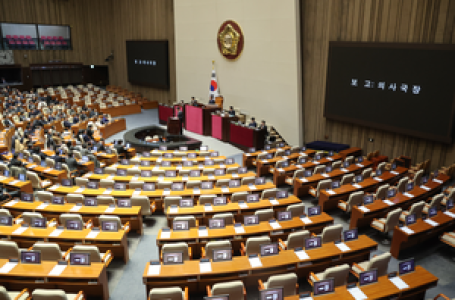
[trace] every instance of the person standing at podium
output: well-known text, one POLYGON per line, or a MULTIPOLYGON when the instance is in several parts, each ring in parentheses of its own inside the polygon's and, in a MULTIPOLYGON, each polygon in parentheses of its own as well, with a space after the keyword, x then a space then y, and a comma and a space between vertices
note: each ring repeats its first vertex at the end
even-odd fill
POLYGON ((178 110, 178 112, 177 116, 180 122, 180 135, 184 134, 183 133, 183 129, 184 119, 183 107, 182 109, 178 110))

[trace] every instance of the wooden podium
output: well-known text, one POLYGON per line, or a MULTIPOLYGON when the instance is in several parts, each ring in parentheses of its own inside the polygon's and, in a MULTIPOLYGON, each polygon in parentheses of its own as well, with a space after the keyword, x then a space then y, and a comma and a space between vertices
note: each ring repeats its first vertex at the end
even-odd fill
POLYGON ((181 122, 178 117, 169 117, 167 125, 167 130, 169 134, 174 135, 180 135, 181 126, 181 122))

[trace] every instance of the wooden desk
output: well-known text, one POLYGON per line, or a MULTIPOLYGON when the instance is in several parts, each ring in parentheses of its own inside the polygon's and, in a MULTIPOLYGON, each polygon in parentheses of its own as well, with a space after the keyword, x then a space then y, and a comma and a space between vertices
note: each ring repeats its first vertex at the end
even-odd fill
POLYGON ((293 164, 288 167, 284 168, 278 168, 270 167, 270 171, 273 175, 273 180, 276 185, 281 185, 286 183, 286 178, 292 178, 294 172, 300 169, 311 170, 320 165, 331 165, 333 162, 342 160, 344 158, 338 154, 331 157, 325 157, 317 161, 310 161, 303 164, 293 164))
POLYGON ((20 202, 9 201, 2 204, 1 207, 8 209, 13 216, 17 216, 26 211, 40 212, 45 217, 49 220, 53 218, 58 219, 61 214, 68 213, 76 213, 82 215, 84 221, 92 220, 95 226, 100 226, 98 220, 98 216, 103 215, 114 215, 120 217, 122 224, 129 222, 131 229, 142 235, 143 233, 143 224, 141 212, 141 207, 137 206, 129 208, 116 207, 113 211, 108 210, 110 206, 101 205, 93 207, 94 206, 79 206, 77 211, 72 210, 77 206, 72 203, 66 203, 63 205, 58 205, 50 204, 45 207, 42 207, 43 202, 37 201, 31 203, 19 201, 20 202))
MULTIPOLYGON (((60 275, 50 275, 51 270, 57 265, 57 262, 51 261, 42 261, 40 265, 28 264, 22 264, 18 263, 9 273, 0 273, 0 280, 7 290, 19 290, 25 288, 32 290, 37 288, 52 289, 62 289, 66 292, 75 294, 82 290, 86 296, 105 300, 109 300, 109 295, 108 282, 105 263, 93 263, 89 266, 74 266, 68 265, 60 275)), ((5 259, 0 259, 0 269, 9 261, 5 259)))
MULTIPOLYGON (((426 290, 436 286, 438 281, 438 278, 420 266, 416 266, 415 271, 401 276, 399 277, 408 284, 410 288, 400 290, 391 282, 387 276, 382 276, 378 278, 378 282, 374 284, 371 284, 360 287, 363 293, 370 299, 391 299, 391 297, 396 297, 400 299, 407 299, 412 300, 419 299, 423 300, 425 297, 426 290)), ((354 299, 347 289, 347 286, 335 287, 335 293, 325 295, 317 296, 317 300, 331 300, 350 299, 354 299)), ((284 300, 299 300, 298 294, 297 295, 285 297, 284 300)))
POLYGON ((72 247, 76 244, 85 244, 97 246, 101 252, 111 251, 115 257, 122 257, 125 263, 127 263, 129 259, 127 237, 127 235, 125 231, 121 229, 117 232, 106 232, 100 231, 98 235, 94 238, 86 236, 91 232, 91 229, 75 230, 65 230, 57 236, 51 236, 52 232, 57 228, 53 227, 49 227, 45 229, 27 228, 23 233, 17 234, 13 233, 22 226, 19 224, 15 224, 12 226, 0 226, 0 237, 6 237, 11 240, 16 241, 21 248, 28 248, 38 241, 46 241, 58 243, 63 251, 72 247))
MULTIPOLYGON (((220 195, 224 195, 229 198, 231 194, 238 192, 247 192, 258 193, 268 189, 275 188, 274 184, 268 182, 263 185, 259 185, 252 189, 248 186, 242 186, 235 188, 229 188, 227 192, 223 192, 221 187, 216 187, 212 189, 200 190, 200 193, 194 193, 194 189, 185 189, 182 191, 173 191, 165 192, 164 190, 146 191, 142 191, 136 195, 148 196, 151 200, 156 202, 156 206, 157 210, 162 211, 163 209, 164 197, 169 196, 178 196, 195 198, 201 195, 208 195, 213 194, 220 195)), ((129 198, 136 194, 134 190, 128 189, 124 191, 116 190, 112 190, 109 194, 105 188, 91 189, 86 188, 79 192, 79 186, 67 187, 60 186, 56 188, 54 186, 47 189, 55 194, 65 195, 71 193, 81 194, 87 197, 102 195, 109 195, 115 198, 129 198)))
POLYGON ((99 129, 103 139, 106 139, 115 134, 124 130, 126 130, 126 122, 124 118, 119 118, 121 119, 116 119, 111 121, 110 123, 106 124, 103 126, 98 126, 98 130, 99 129))
POLYGON ((182 128, 182 124, 178 117, 169 117, 167 126, 167 130, 168 134, 175 135, 180 135, 181 130, 182 128))
MULTIPOLYGON (((347 174, 357 174, 361 173, 365 169, 371 167, 372 163, 368 161, 365 161, 360 164, 352 164, 346 168, 336 169, 331 172, 327 174, 316 174, 309 177, 303 178, 305 179, 296 178, 293 183, 294 191, 294 195, 299 196, 303 196, 308 195, 309 187, 317 187, 317 185, 321 180, 331 179, 332 181, 341 180, 342 177, 347 174)), ((292 177, 286 176, 285 184, 289 184, 288 180, 292 180, 292 177)), ((310 162, 307 164, 315 164, 310 162)))
MULTIPOLYGON (((198 156, 195 158, 174 157, 170 158, 158 157, 147 157, 141 156, 140 159, 142 161, 150 161, 151 165, 153 163, 155 164, 160 163, 164 161, 168 161, 174 164, 181 164, 185 161, 191 161, 194 163, 204 163, 207 158, 202 156, 198 156)), ((216 159, 226 159, 226 156, 213 156, 215 157, 210 157, 211 160, 216 159)))
POLYGON ((267 130, 263 129, 259 129, 247 127, 231 122, 230 127, 230 135, 229 142, 235 146, 245 151, 249 148, 253 147, 257 149, 263 149, 267 132, 267 130))
POLYGON ((289 146, 284 146, 286 147, 276 148, 275 148, 268 150, 257 151, 252 153, 244 153, 243 156, 243 166, 248 167, 254 166, 253 165, 253 161, 255 161, 256 160, 258 155, 268 153, 274 153, 279 150, 287 150, 292 148, 289 146))
POLYGON ((305 260, 300 260, 293 250, 288 250, 280 251, 279 255, 265 257, 261 257, 262 267, 251 268, 248 257, 244 256, 234 256, 232 261, 220 262, 211 263, 211 272, 204 273, 200 272, 199 264, 199 260, 189 260, 180 265, 161 265, 160 275, 149 275, 148 271, 150 263, 147 263, 143 274, 143 280, 148 293, 150 289, 157 287, 182 286, 188 286, 190 292, 202 291, 206 291, 206 285, 211 285, 220 282, 225 282, 236 279, 243 281, 245 285, 257 287, 257 279, 265 280, 272 275, 294 272, 301 278, 308 277, 309 272, 319 272, 324 270, 329 267, 346 263, 359 262, 370 259, 370 251, 377 249, 377 242, 364 235, 357 240, 345 243, 351 250, 343 252, 333 243, 329 243, 323 244, 321 248, 305 251, 310 258, 305 260))
MULTIPOLYGON (((281 160, 296 160, 301 156, 305 154, 309 155, 309 156, 314 154, 316 152, 313 150, 305 150, 307 151, 296 153, 291 153, 291 155, 287 156, 273 157, 275 158, 262 160, 257 159, 253 164, 257 165, 256 166, 256 173, 260 176, 267 174, 269 171, 276 163, 277 162, 281 160)), ((289 167, 288 167, 290 171, 293 168, 289 167)), ((295 169, 299 169, 296 166, 295 169)))
POLYGON ((355 192, 362 191, 372 191, 376 190, 380 186, 386 184, 392 184, 397 181, 407 173, 409 169, 401 167, 397 167, 396 171, 390 171, 384 172, 381 176, 377 177, 371 177, 366 179, 357 185, 360 187, 349 184, 344 185, 339 188, 331 190, 332 194, 325 190, 321 191, 319 197, 319 204, 324 211, 337 208, 339 200, 343 200, 347 201, 350 194, 355 192))
POLYGON ((210 170, 211 168, 218 169, 226 169, 232 167, 236 167, 236 168, 240 167, 237 163, 230 165, 224 165, 226 164, 220 165, 207 166, 203 165, 195 165, 187 167, 185 166, 173 166, 165 167, 156 165, 146 166, 140 166, 136 167, 135 165, 126 165, 114 164, 110 166, 119 169, 130 169, 135 167, 140 169, 141 170, 174 170, 178 172, 178 171, 183 170, 200 170, 201 172, 205 169, 209 168, 210 170))
MULTIPOLYGON (((420 245, 424 243, 428 240, 432 238, 436 237, 447 231, 451 231, 455 226, 455 219, 448 215, 440 211, 439 211, 437 215, 429 219, 439 224, 437 226, 433 226, 427 223, 421 219, 418 219, 416 223, 407 227, 415 232, 411 234, 406 233, 402 228, 398 227, 394 227, 392 242, 390 251, 393 257, 398 258, 401 250, 411 247, 420 245)), ((455 213, 455 208, 453 208, 448 212, 455 213)))
MULTIPOLYGON (((159 153, 163 155, 166 153, 173 153, 171 154, 180 153, 184 153, 186 154, 191 153, 195 153, 198 157, 201 152, 200 150, 184 150, 186 151, 178 150, 161 150, 155 149, 149 152, 152 153, 159 153)), ((205 152, 215 152, 215 150, 208 150, 206 151, 202 151, 205 152)))
POLYGON ((105 114, 109 114, 112 117, 114 117, 126 115, 137 114, 141 113, 141 106, 138 104, 128 104, 130 105, 125 105, 100 109, 101 113, 105 114))
POLYGON ((26 181, 19 181, 12 177, 8 177, 0 176, 0 183, 4 184, 6 189, 11 189, 18 190, 22 192, 31 193, 33 193, 33 188, 31 183, 32 182, 28 180, 26 181))
POLYGON ((169 117, 172 117, 174 113, 173 107, 166 105, 159 104, 158 106, 158 110, 159 124, 163 125, 167 124, 169 117))
POLYGON ((374 218, 378 218, 385 217, 389 211, 399 208, 405 209, 409 207, 413 204, 421 200, 425 200, 429 197, 441 192, 443 185, 451 178, 444 174, 439 174, 437 178, 441 183, 430 181, 425 185, 429 190, 417 186, 412 190, 407 193, 414 196, 412 198, 398 192, 395 197, 389 200, 395 205, 389 205, 380 200, 376 200, 368 206, 363 206, 370 211, 365 212, 356 206, 352 207, 350 223, 350 229, 369 226, 374 218))
POLYGON ((170 238, 162 238, 161 235, 162 230, 160 230, 157 236, 157 245, 161 251, 162 244, 185 241, 192 249, 193 257, 200 257, 200 248, 205 246, 208 241, 225 240, 230 240, 234 251, 240 254, 241 242, 245 243, 249 237, 266 235, 271 237, 272 241, 278 241, 279 238, 285 240, 290 233, 300 230, 306 230, 317 234, 321 233, 324 227, 333 224, 334 221, 332 217, 325 213, 320 214, 322 215, 310 217, 312 223, 306 224, 298 217, 294 217, 293 220, 277 222, 282 227, 277 229, 273 229, 268 222, 260 222, 258 225, 244 226, 244 233, 236 233, 233 225, 228 225, 224 228, 220 229, 207 229, 208 236, 201 237, 198 233, 198 228, 191 228, 186 231, 173 231, 171 228, 171 234, 170 238))
POLYGON ((227 114, 223 114, 223 115, 213 113, 211 117, 212 121, 212 129, 211 136, 217 139, 221 140, 225 142, 229 142, 230 132, 230 123, 238 120, 238 117, 234 116, 235 117, 231 117, 227 114))

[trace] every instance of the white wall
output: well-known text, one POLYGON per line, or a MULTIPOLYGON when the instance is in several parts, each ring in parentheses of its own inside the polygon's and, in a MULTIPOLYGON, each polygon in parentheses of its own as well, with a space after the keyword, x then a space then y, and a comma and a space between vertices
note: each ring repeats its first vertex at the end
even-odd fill
POLYGON ((301 110, 299 68, 298 7, 297 0, 232 0, 228 1, 218 0, 174 0, 175 22, 177 86, 177 100, 189 101, 191 95, 207 101, 208 97, 212 63, 214 59, 221 94, 225 98, 224 108, 232 105, 243 110, 256 117, 257 121, 264 119, 268 123, 273 124, 289 144, 296 145, 301 144, 302 139, 300 122, 301 110), (234 20, 239 24, 245 37, 243 53, 236 61, 229 61, 219 53, 217 45, 217 35, 220 25, 227 20, 234 20))

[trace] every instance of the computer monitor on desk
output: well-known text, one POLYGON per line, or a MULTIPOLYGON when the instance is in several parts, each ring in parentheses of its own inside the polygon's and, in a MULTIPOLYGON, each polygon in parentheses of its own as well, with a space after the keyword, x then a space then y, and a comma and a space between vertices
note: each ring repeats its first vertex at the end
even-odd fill
POLYGON ((70 265, 85 266, 90 266, 91 263, 90 258, 90 253, 80 253, 70 252, 70 265))
POLYGON ((376 283, 378 280, 378 274, 377 269, 373 269, 359 273, 359 285, 361 286, 369 284, 376 283))
POLYGON ((227 248, 225 249, 215 249, 214 248, 212 258, 213 256, 213 262, 225 261, 232 260, 232 250, 231 248, 227 248))
POLYGON ((163 252, 163 263, 164 265, 179 264, 183 264, 183 253, 181 252, 163 252))
POLYGON ((334 278, 326 278, 328 279, 321 280, 314 282, 313 287, 313 296, 315 297, 331 293, 335 292, 334 291, 334 278))
POLYGON ((41 251, 35 251, 29 250, 27 251, 21 251, 21 256, 20 256, 22 265, 23 264, 40 264, 41 262, 41 251))
POLYGON ((210 296, 204 297, 204 300, 230 300, 229 295, 219 295, 215 296, 210 296))
POLYGON ((260 291, 260 300, 283 300, 283 288, 281 287, 277 288, 272 288, 261 290, 260 291))

